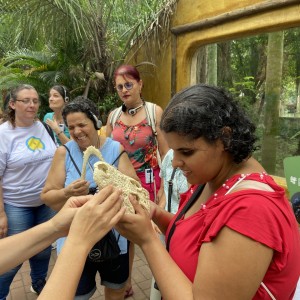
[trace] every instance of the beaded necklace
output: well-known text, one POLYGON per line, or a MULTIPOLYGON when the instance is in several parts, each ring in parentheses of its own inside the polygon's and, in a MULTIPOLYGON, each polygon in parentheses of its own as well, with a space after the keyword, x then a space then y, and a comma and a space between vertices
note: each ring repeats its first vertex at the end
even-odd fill
MULTIPOLYGON (((240 176, 238 177, 236 182, 230 187, 225 183, 222 184, 222 188, 226 190, 228 190, 223 194, 225 195, 229 194, 235 187, 243 181, 246 177, 250 175, 251 174, 240 174, 240 176)), ((216 200, 218 196, 221 196, 217 193, 214 193, 213 198, 213 200, 216 200)), ((264 175, 268 174, 266 172, 262 172, 260 175, 260 178, 263 179, 264 175)), ((201 204, 201 208, 199 209, 206 209, 206 204, 201 204)), ((227 179, 225 182, 226 182, 229 180, 227 179)))

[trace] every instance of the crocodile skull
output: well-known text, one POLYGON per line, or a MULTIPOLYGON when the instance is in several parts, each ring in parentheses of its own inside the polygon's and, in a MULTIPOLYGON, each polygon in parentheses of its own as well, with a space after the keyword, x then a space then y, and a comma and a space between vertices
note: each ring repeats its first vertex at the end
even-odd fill
POLYGON ((81 176, 84 180, 86 172, 86 166, 90 155, 95 155, 101 160, 94 164, 94 171, 93 176, 94 180, 100 189, 101 189, 108 185, 111 185, 120 189, 123 191, 123 204, 126 208, 126 213, 132 214, 136 213, 135 212, 132 205, 129 199, 130 194, 134 195, 139 203, 148 211, 150 211, 150 205, 149 194, 147 190, 143 188, 139 182, 117 170, 115 167, 105 162, 101 154, 101 152, 94 147, 90 146, 84 151, 82 175, 81 176))

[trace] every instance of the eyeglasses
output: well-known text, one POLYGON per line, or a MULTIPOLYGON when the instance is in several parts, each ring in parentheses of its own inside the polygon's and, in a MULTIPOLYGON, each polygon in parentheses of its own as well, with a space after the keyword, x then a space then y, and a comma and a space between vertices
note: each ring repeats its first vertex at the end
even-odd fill
POLYGON ((131 90, 133 88, 134 84, 135 83, 129 82, 125 82, 124 85, 120 84, 117 85, 116 88, 118 91, 122 91, 123 89, 124 86, 126 90, 131 90))
POLYGON ((20 102, 21 102, 26 105, 30 104, 31 102, 35 105, 41 104, 39 103, 41 102, 37 99, 31 99, 28 98, 24 99, 20 99, 14 100, 20 102))

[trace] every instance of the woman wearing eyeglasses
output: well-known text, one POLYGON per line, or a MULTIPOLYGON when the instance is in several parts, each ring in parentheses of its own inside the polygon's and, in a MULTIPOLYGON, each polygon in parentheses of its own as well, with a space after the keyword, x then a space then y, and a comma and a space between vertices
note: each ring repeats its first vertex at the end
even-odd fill
MULTIPOLYGON (((122 65, 114 72, 114 82, 118 95, 123 102, 122 106, 111 112, 108 118, 106 129, 106 134, 122 144, 130 159, 141 182, 142 186, 148 190, 151 201, 159 202, 158 191, 160 190, 161 185, 159 162, 160 156, 162 159, 168 150, 167 144, 163 138, 159 126, 162 113, 162 108, 155 104, 143 100, 141 94, 143 82, 137 69, 130 65, 122 65)), ((133 292, 130 284, 127 290, 127 295, 131 296, 133 292)), ((131 265, 132 263, 134 254, 131 255, 131 265)), ((132 244, 131 249, 132 254, 134 249, 132 244)), ((159 193, 160 195, 162 190, 159 193)))
POLYGON ((158 190, 160 189, 159 166, 159 155, 161 158, 167 153, 168 147, 161 134, 159 127, 162 111, 160 106, 144 101, 141 96, 141 92, 143 85, 140 75, 137 69, 130 65, 122 65, 115 71, 114 76, 115 86, 119 96, 123 103, 121 107, 111 112, 108 118, 106 130, 107 135, 120 142, 128 154, 131 161, 144 188, 148 190, 152 201, 156 200, 158 190))
MULTIPOLYGON (((12 90, 6 114, 7 121, 0 125, 0 234, 0 238, 4 238, 24 231, 48 220, 53 216, 53 212, 50 208, 43 204, 40 198, 40 194, 46 179, 56 147, 51 137, 41 122, 37 120, 37 114, 40 104, 39 97, 37 91, 31 85, 21 85, 12 90)), ((51 252, 51 246, 29 259, 30 261, 32 286, 31 290, 39 294, 45 284, 51 252)), ((7 272, 0 277, 0 300, 6 299, 9 292, 10 285, 21 266, 21 265, 7 272)))
POLYGON ((54 134, 55 139, 57 146, 62 145, 66 143, 70 140, 70 136, 68 128, 65 124, 62 115, 62 111, 65 105, 65 103, 69 102, 70 98, 69 92, 65 86, 61 85, 55 85, 50 89, 49 94, 49 107, 53 112, 48 113, 44 116, 44 120, 51 128, 54 134))

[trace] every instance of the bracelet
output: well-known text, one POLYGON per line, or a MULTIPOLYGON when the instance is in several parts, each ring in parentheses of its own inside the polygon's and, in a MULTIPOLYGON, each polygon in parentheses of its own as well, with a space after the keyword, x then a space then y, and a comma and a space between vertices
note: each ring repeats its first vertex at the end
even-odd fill
POLYGON ((62 131, 61 131, 56 135, 58 136, 62 133, 64 132, 62 131))

